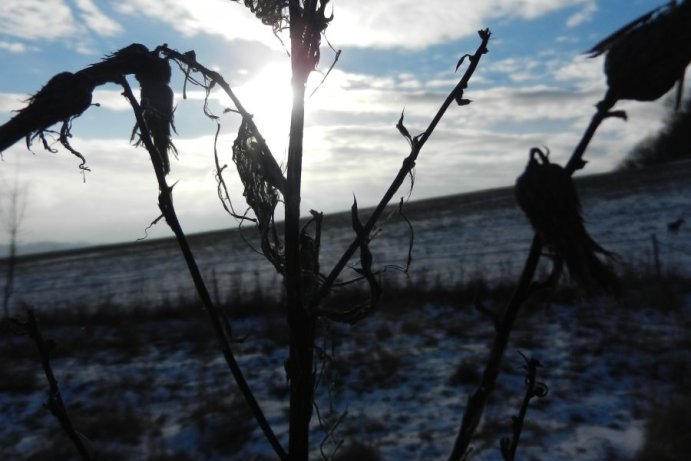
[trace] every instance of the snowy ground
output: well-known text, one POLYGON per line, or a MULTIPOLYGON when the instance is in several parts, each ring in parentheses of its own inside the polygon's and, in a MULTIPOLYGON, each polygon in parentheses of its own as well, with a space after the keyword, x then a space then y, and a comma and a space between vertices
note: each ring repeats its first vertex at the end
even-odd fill
MULTIPOLYGON (((647 306, 645 292, 634 297, 643 303, 614 306, 605 299, 571 305, 538 303, 528 306, 514 331, 496 390, 474 443, 474 460, 499 460, 499 438, 511 435, 511 416, 517 412, 524 390, 520 351, 543 362, 538 378, 549 386, 549 395, 531 404, 519 451, 522 460, 578 460, 629 459, 642 444, 646 416, 651 407, 664 402, 665 396, 690 379, 691 298, 669 297, 674 306, 647 306)), ((112 319, 48 328, 43 335, 59 340, 54 367, 62 388, 63 397, 79 429, 89 438, 102 459, 230 459, 237 460, 270 459, 271 452, 241 400, 203 319, 151 321, 128 319, 117 322, 112 319)), ((330 424, 346 413, 331 437, 321 444, 326 433, 315 414, 313 440, 314 459, 319 459, 320 444, 327 454, 338 441, 363 443, 377 448, 384 460, 447 459, 469 393, 476 385, 492 331, 489 321, 469 307, 427 305, 400 311, 390 308, 356 326, 322 325, 319 345, 326 358, 317 404, 322 421, 330 424)), ((0 451, 7 460, 74 459, 72 449, 55 421, 42 406, 46 387, 35 352, 26 336, 2 344, 3 383, 0 387, 0 451)), ((238 358, 280 439, 286 440, 287 385, 284 368, 285 330, 281 317, 239 319, 234 322, 234 334, 245 339, 237 345, 238 358)))

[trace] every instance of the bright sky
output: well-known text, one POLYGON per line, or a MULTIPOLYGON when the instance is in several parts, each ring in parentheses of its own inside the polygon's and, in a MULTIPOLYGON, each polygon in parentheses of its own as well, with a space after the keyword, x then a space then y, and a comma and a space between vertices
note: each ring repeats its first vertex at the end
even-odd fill
MULTIPOLYGON (((407 127, 414 135, 424 129, 461 74, 453 71, 458 58, 478 47, 477 29, 489 27, 494 37, 465 95, 474 102, 466 107, 453 107, 419 156, 413 200, 512 184, 524 166, 531 146, 549 146, 554 161, 565 162, 606 89, 601 58, 589 59, 582 53, 616 28, 664 2, 657 0, 440 0, 431 3, 417 0, 332 0, 334 20, 327 30, 328 41, 343 52, 332 74, 307 104, 302 210, 339 211, 349 208, 354 193, 361 207, 376 204, 408 153, 408 145, 394 127, 404 107, 407 127)), ((76 71, 135 41, 152 48, 163 43, 182 51, 194 49, 200 62, 221 72, 254 117, 280 163, 285 164, 288 140, 289 96, 289 61, 279 40, 240 4, 224 0, 3 0, 0 16, 0 123, 7 121, 29 95, 38 90, 51 76, 63 70, 76 71)), ((4 152, 0 168, 0 204, 7 209, 6 190, 15 180, 25 192, 26 208, 20 235, 21 244, 43 241, 104 243, 136 240, 158 215, 156 182, 146 151, 128 143, 134 119, 118 87, 105 86, 96 91, 94 102, 100 103, 74 122, 72 145, 84 154, 91 171, 82 176, 77 158, 62 150, 53 155, 35 144, 31 154, 21 142, 4 152)), ((175 79, 178 160, 173 160, 170 182, 175 182, 175 202, 185 230, 191 232, 237 226, 224 212, 216 196, 212 141, 216 125, 202 115, 200 92, 190 92, 184 101, 179 71, 175 79)), ((589 173, 611 170, 638 141, 658 130, 668 108, 662 103, 631 103, 618 105, 629 113, 629 121, 610 120, 600 129, 587 155, 589 173)), ((225 114, 219 148, 223 163, 232 164, 230 149, 238 122, 237 116, 225 114)), ((228 177, 237 208, 244 209, 240 184, 233 173, 228 177)), ((220 92, 213 96, 218 113, 231 104, 220 92)), ((325 46, 320 69, 327 70, 335 54, 325 46)), ((172 235, 162 222, 148 234, 155 237, 172 235)))

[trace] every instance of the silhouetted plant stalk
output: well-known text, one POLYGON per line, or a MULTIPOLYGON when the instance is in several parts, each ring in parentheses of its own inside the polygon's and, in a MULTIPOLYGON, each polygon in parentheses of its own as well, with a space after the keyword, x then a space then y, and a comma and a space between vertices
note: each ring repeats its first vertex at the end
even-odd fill
POLYGON ((141 140, 150 155, 159 186, 159 208, 164 218, 176 237, 194 283, 195 287, 204 307, 207 312, 227 364, 244 398, 250 407, 267 440, 281 460, 288 460, 287 454, 278 440, 259 405, 236 360, 230 344, 231 333, 229 323, 225 320, 225 315, 213 302, 184 233, 181 227, 173 205, 172 188, 167 184, 165 166, 148 132, 141 108, 133 94, 126 79, 123 76, 120 82, 124 90, 124 95, 131 105, 140 130, 141 140))
POLYGON ((290 379, 289 452, 291 461, 306 461, 309 457, 309 426, 312 415, 315 381, 314 358, 314 345, 316 325, 316 317, 311 314, 305 304, 302 281, 300 214, 302 161, 303 157, 304 111, 305 86, 310 73, 315 70, 320 58, 319 50, 322 33, 330 21, 325 15, 325 9, 329 0, 305 0, 301 6, 300 0, 289 0, 288 4, 292 77, 291 82, 293 97, 291 116, 286 177, 287 183, 285 194, 285 270, 286 306, 289 331, 289 349, 288 366, 290 379))
POLYGON ((85 436, 76 430, 69 416, 62 399, 58 383, 52 368, 51 361, 51 352, 56 347, 52 341, 44 339, 35 316, 33 309, 28 309, 27 314, 27 320, 23 322, 16 320, 11 321, 19 328, 19 333, 26 332, 33 341, 38 351, 42 367, 49 387, 47 400, 44 405, 57 420, 62 428, 76 448, 81 458, 85 461, 90 461, 96 459, 94 455, 87 445, 88 441, 85 436))

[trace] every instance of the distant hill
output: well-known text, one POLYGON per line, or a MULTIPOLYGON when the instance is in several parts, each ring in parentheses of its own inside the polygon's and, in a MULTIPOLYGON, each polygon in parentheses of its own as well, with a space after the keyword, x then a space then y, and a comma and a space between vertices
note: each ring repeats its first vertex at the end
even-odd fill
MULTIPOLYGON (((20 244, 18 251, 18 255, 38 254, 73 250, 86 247, 93 246, 93 243, 81 241, 82 242, 57 242, 43 241, 22 245, 20 244)), ((0 244, 0 259, 6 257, 9 252, 9 245, 5 244, 0 244)))

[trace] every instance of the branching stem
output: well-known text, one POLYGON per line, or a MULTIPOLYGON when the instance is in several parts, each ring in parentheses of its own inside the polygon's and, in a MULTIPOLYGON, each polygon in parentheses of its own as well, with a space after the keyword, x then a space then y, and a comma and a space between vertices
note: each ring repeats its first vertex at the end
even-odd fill
MULTIPOLYGON (((470 63, 463 76, 457 85, 449 94, 424 132, 419 136, 412 139, 410 153, 403 161, 401 168, 370 217, 364 225, 364 234, 369 235, 387 206, 414 167, 418 156, 422 148, 431 135, 451 104, 460 99, 483 54, 487 53, 487 45, 491 35, 489 29, 479 31, 482 40, 474 55, 469 59, 470 63)), ((359 248, 359 241, 356 237, 335 265, 322 284, 309 309, 314 311, 326 295, 353 255, 359 248)))

